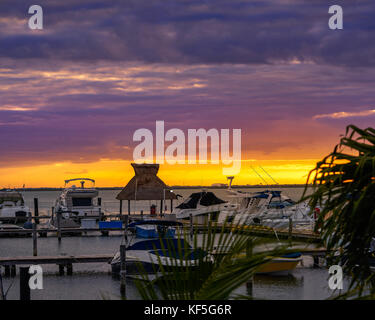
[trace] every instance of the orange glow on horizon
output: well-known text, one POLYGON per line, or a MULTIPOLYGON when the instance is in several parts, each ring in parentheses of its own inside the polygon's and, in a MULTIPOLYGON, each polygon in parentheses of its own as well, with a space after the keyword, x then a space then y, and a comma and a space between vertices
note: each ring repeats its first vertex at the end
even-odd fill
MULTIPOLYGON (((134 175, 133 169, 130 165, 131 161, 119 160, 110 160, 104 159, 96 162, 86 163, 75 163, 67 162, 19 167, 3 168, 0 169, 0 188, 21 188, 24 184, 26 188, 47 187, 62 187, 66 179, 72 178, 87 177, 95 179, 97 187, 123 187, 134 175)), ((302 184, 306 183, 307 176, 310 170, 314 168, 317 160, 313 159, 308 159, 304 160, 260 160, 242 161, 241 172, 235 178, 234 185, 275 184, 272 180, 260 167, 264 168, 268 174, 280 184, 302 184), (261 179, 251 167, 251 166, 263 177, 261 179)), ((215 183, 226 183, 227 179, 222 173, 222 165, 215 165, 211 164, 203 165, 169 165, 165 164, 160 166, 158 176, 169 185, 179 185, 183 186, 194 185, 210 186, 215 183)))

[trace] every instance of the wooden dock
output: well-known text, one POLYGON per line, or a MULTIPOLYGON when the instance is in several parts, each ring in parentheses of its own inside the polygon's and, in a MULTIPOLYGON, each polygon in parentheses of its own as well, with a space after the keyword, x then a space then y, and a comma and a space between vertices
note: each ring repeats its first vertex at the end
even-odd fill
POLYGON ((57 264, 57 265, 61 264, 65 265, 75 263, 92 263, 109 262, 113 258, 113 254, 103 254, 101 255, 91 255, 71 256, 67 255, 53 256, 37 256, 15 257, 0 257, 0 265, 4 266, 9 265, 26 265, 57 264))
POLYGON ((5 276, 9 276, 13 277, 16 276, 16 266, 25 265, 40 265, 53 264, 58 265, 59 269, 59 274, 64 276, 64 268, 66 268, 68 275, 72 275, 73 271, 73 263, 108 263, 113 259, 113 254, 102 254, 100 255, 91 255, 71 256, 67 255, 53 256, 36 256, 14 257, 0 257, 0 266, 3 266, 5 270, 5 276))
MULTIPOLYGON (((293 230, 292 232, 281 230, 275 230, 271 228, 259 226, 248 226, 241 228, 225 227, 225 232, 234 232, 238 231, 253 236, 271 238, 287 239, 296 241, 300 241, 314 243, 319 243, 321 239, 319 234, 308 231, 301 231, 293 230)), ((99 232, 107 236, 109 232, 118 231, 124 232, 126 228, 61 228, 61 234, 84 234, 94 232, 99 232)), ((22 229, 20 230, 0 230, 0 236, 10 236, 10 232, 14 235, 31 235, 34 231, 31 229, 22 229)), ((58 228, 45 228, 38 226, 36 232, 41 237, 47 236, 47 234, 58 233, 58 228)), ((207 225, 202 225, 194 224, 193 227, 194 232, 205 232, 209 229, 207 225)), ((220 232, 223 228, 222 224, 215 227, 213 225, 212 228, 215 232, 220 232)), ((188 223, 183 226, 183 229, 188 230, 191 228, 188 223)))

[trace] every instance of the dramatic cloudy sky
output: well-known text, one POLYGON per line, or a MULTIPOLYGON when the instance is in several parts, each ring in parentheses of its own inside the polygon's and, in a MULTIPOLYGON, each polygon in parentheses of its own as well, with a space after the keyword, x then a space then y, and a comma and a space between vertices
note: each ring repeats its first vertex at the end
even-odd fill
MULTIPOLYGON (((307 173, 318 159, 331 151, 348 124, 352 123, 362 127, 374 126, 375 114, 374 96, 375 62, 375 4, 373 0, 315 0, 311 1, 295 0, 213 0, 209 1, 183 0, 40 0, 33 2, 21 0, 0 0, 0 186, 60 186, 63 179, 85 175, 96 178, 101 186, 123 185, 132 174, 129 164, 135 144, 132 140, 134 130, 141 128, 154 129, 156 120, 164 120, 167 128, 193 129, 204 128, 240 128, 243 133, 243 165, 237 183, 261 183, 249 166, 262 166, 282 183, 304 183, 307 173), (40 4, 44 11, 44 30, 28 30, 28 9, 31 4, 40 4), (328 25, 328 7, 334 3, 344 8, 344 30, 329 30, 328 25)), ((225 181, 220 166, 179 166, 162 166, 161 175, 170 184, 206 184, 225 181)))

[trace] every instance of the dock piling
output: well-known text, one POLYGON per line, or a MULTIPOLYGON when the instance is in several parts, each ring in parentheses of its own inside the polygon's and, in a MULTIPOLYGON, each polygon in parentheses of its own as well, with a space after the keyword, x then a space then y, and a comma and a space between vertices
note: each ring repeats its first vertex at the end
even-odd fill
POLYGON ((59 266, 59 274, 60 276, 64 276, 64 272, 65 274, 64 269, 64 265, 62 264, 57 265, 59 266))
POLYGON ((99 221, 104 221, 104 214, 101 208, 102 204, 102 198, 99 197, 98 199, 99 215, 99 221))
POLYGON ((37 225, 35 221, 32 225, 32 229, 33 231, 32 235, 33 239, 33 256, 37 256, 38 255, 37 252, 37 225))
POLYGON ((292 239, 293 225, 293 223, 292 219, 290 216, 289 219, 289 226, 288 235, 288 239, 291 243, 292 239))
POLYGON ((4 292, 3 283, 2 279, 1 270, 0 271, 0 301, 6 300, 6 296, 4 292))
POLYGON ((68 276, 72 276, 73 274, 73 266, 70 262, 70 264, 67 264, 66 268, 67 266, 67 274, 68 276))
POLYGON ((57 219, 58 235, 58 242, 61 242, 61 212, 60 210, 56 213, 57 219))
POLYGON ((120 292, 123 298, 126 294, 126 246, 121 244, 120 249, 121 268, 120 275, 121 279, 120 288, 120 292))
POLYGON ((38 198, 34 198, 34 219, 35 217, 34 222, 37 224, 39 224, 39 219, 37 218, 39 215, 39 209, 38 202, 38 198))
POLYGON ((30 276, 29 271, 29 267, 20 267, 20 300, 25 301, 29 301, 30 299, 30 291, 29 282, 30 276))
POLYGON ((313 256, 313 268, 319 268, 319 256, 313 256))
POLYGON ((123 209, 122 200, 120 200, 119 215, 120 216, 119 219, 122 220, 122 213, 123 209))
POLYGON ((4 276, 6 277, 10 277, 10 266, 9 265, 5 265, 4 268, 4 276))
POLYGON ((193 234, 194 232, 193 225, 193 217, 191 213, 190 216, 190 238, 192 242, 193 238, 193 234))
MULTIPOLYGON (((246 257, 250 258, 253 254, 253 242, 251 238, 249 238, 247 242, 246 249, 246 257)), ((253 294, 253 287, 254 277, 250 277, 252 278, 246 283, 247 292, 249 296, 252 296, 253 294)))
POLYGON ((16 277, 16 265, 11 265, 10 270, 10 276, 12 277, 16 277))

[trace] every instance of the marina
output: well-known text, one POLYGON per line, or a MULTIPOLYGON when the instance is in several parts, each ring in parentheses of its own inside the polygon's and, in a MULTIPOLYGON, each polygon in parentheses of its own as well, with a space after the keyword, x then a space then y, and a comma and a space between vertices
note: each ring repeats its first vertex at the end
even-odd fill
MULTIPOLYGON (((260 239, 267 239, 277 245, 281 242, 300 253, 276 258, 259 270, 260 279, 270 277, 280 281, 276 274, 285 272, 286 279, 297 270, 302 272, 310 262, 310 268, 321 268, 327 250, 321 246, 320 236, 311 230, 295 228, 291 217, 287 227, 278 229, 257 224, 251 224, 239 228, 238 224, 227 224, 219 221, 216 207, 219 201, 224 213, 241 208, 233 202, 234 189, 213 189, 209 192, 186 189, 178 190, 178 196, 156 176, 158 169, 158 165, 134 166, 136 176, 121 190, 108 190, 97 192, 92 189, 85 189, 84 182, 94 180, 85 178, 72 180, 80 183, 80 188, 73 186, 61 192, 57 191, 23 192, 26 203, 33 207, 23 227, 8 229, 4 223, 0 223, 0 236, 9 243, 0 250, 0 267, 5 285, 12 278, 16 279, 24 266, 41 265, 49 278, 54 275, 74 277, 94 272, 95 276, 102 274, 100 278, 104 281, 103 274, 112 274, 108 281, 118 281, 118 292, 111 292, 111 296, 122 297, 130 291, 124 287, 133 287, 132 280, 137 274, 137 264, 142 260, 148 272, 155 272, 153 265, 158 265, 159 254, 164 255, 163 247, 168 245, 168 239, 191 238, 194 233, 202 242, 207 232, 234 234, 238 233, 260 239), (46 197, 61 199, 61 196, 70 192, 73 197, 68 202, 58 200, 53 207, 46 197), (9 244, 13 242, 23 243, 22 247, 29 250, 14 250, 9 244), (85 243, 86 250, 77 251, 73 249, 80 243, 85 243), (166 237, 165 244, 158 248, 161 233, 166 237), (137 241, 132 244, 123 245, 123 240, 133 238, 137 241), (175 208, 191 211, 181 217, 181 211, 176 213, 175 208), (197 206, 202 206, 204 210, 200 210, 198 215, 193 212, 197 206), (128 202, 128 211, 123 210, 123 200, 128 202), (152 258, 155 249, 159 249, 158 258, 152 258), (19 252, 17 256, 10 256, 7 252, 19 252), (96 246, 87 247, 91 240, 96 246), (59 208, 59 204, 67 204, 71 205, 59 208), (89 200, 83 200, 82 195, 87 195, 89 200), (199 219, 193 218, 193 214, 198 217, 204 217, 199 219), (89 206, 96 205, 95 211, 89 206), (75 195, 80 200, 73 200, 75 195), (195 204, 190 200, 195 197, 195 204), (143 243, 151 243, 145 247, 143 243), (215 194, 221 194, 219 199, 215 194), (168 199, 170 206, 166 206, 168 199)), ((249 198, 264 194, 252 189, 250 193, 237 190, 239 201, 245 196, 249 198)), ((219 252, 215 249, 204 254, 210 262, 219 252)), ((191 246, 186 242, 182 247, 194 254, 191 246)), ((170 263, 167 256, 161 259, 166 259, 166 268, 170 263)), ((302 192, 293 188, 292 192, 302 192)))

